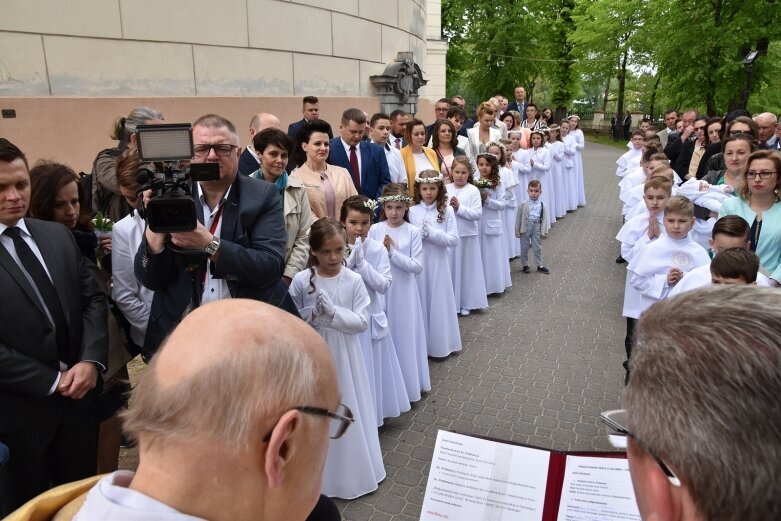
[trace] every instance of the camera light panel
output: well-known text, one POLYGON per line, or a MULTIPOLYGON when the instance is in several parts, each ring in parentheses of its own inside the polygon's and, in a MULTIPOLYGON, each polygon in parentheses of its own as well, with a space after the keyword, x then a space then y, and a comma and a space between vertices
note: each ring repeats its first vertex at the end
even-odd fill
POLYGON ((192 159, 193 155, 193 142, 190 124, 162 124, 158 125, 138 125, 136 139, 140 159, 145 162, 164 161, 172 161, 192 159))

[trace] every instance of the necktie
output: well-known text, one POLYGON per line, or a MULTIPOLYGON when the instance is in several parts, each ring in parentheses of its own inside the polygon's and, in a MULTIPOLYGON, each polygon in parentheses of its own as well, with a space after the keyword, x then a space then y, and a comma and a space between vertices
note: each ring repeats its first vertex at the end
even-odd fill
POLYGON ((358 159, 355 146, 350 146, 350 162, 352 173, 353 180, 357 191, 360 193, 361 191, 360 175, 358 159))
POLYGON ((59 359, 67 363, 69 359, 69 335, 67 321, 55 289, 44 268, 30 247, 21 236, 21 230, 17 227, 10 227, 5 229, 4 234, 12 238, 17 255, 23 266, 32 279, 54 323, 56 335, 59 359))
POLYGON ((395 140, 395 148, 397 149, 401 149, 401 138, 396 137, 395 140))

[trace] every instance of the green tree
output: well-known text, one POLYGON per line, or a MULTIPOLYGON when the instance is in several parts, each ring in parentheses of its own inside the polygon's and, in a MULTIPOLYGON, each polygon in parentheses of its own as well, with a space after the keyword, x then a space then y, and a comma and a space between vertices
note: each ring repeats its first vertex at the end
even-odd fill
MULTIPOLYGON (((676 2, 661 0, 650 0, 649 18, 645 27, 654 28, 650 36, 653 40, 654 60, 659 72, 662 90, 679 106, 700 108, 713 115, 725 112, 739 101, 745 84, 745 72, 742 61, 747 52, 761 39, 778 40, 781 35, 781 5, 774 0, 680 0, 676 2)), ((762 70, 754 69, 759 82, 767 80, 762 70)))

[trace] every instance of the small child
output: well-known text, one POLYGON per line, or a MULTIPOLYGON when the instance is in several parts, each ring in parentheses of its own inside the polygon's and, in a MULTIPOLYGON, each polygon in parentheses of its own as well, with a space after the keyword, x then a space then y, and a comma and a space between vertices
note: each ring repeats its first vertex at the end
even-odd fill
POLYGON ((527 196, 525 187, 528 185, 529 177, 531 173, 531 168, 529 156, 529 152, 526 147, 521 146, 521 131, 512 131, 507 134, 511 140, 513 149, 511 155, 510 166, 519 181, 515 192, 516 200, 518 205, 525 200, 527 196))
POLYGON ((629 172, 638 166, 642 153, 644 141, 644 132, 637 130, 631 135, 631 148, 616 161, 617 166, 616 173, 618 177, 622 178, 629 172))
MULTIPOLYGON (((714 256, 727 249, 738 248, 749 250, 749 238, 750 228, 748 223, 742 217, 735 215, 728 215, 718 219, 713 226, 712 235, 708 246, 714 256)), ((685 292, 712 285, 712 276, 710 266, 705 265, 688 272, 675 286, 669 296, 677 295, 685 292)), ((761 272, 756 275, 756 285, 762 287, 771 287, 770 279, 761 272)))
POLYGON ((563 173, 564 177, 565 195, 566 208, 568 212, 576 210, 578 205, 578 192, 575 165, 575 161, 577 152, 577 143, 575 137, 569 133, 570 129, 570 124, 568 119, 563 119, 560 123, 559 132, 564 148, 563 173))
POLYGON ((486 290, 488 294, 498 294, 503 292, 509 287, 507 283, 510 278, 509 262, 504 254, 504 244, 502 214, 506 204, 504 193, 504 187, 500 181, 498 161, 495 156, 489 153, 483 153, 477 156, 477 164, 479 177, 478 182, 486 184, 480 190, 480 194, 483 204, 481 222, 480 244, 486 290))
POLYGON ((538 272, 546 274, 551 272, 542 264, 541 239, 547 238, 549 227, 547 216, 548 208, 540 199, 542 191, 542 183, 537 180, 531 180, 528 185, 527 191, 529 199, 523 203, 519 209, 515 226, 515 236, 521 239, 521 261, 523 265, 522 269, 523 273, 529 273, 530 269, 528 265, 528 252, 530 243, 534 253, 534 257, 538 272))
POLYGON ((743 248, 729 248, 718 253, 712 260, 710 267, 713 285, 755 285, 759 268, 759 259, 755 253, 743 248))
MULTIPOLYGON (((638 215, 646 213, 646 207, 643 203, 644 193, 644 184, 631 189, 632 195, 630 201, 631 206, 629 206, 624 219, 629 220, 638 215)), ((671 196, 677 195, 677 189, 675 181, 675 173, 673 169, 665 165, 660 165, 651 170, 649 179, 656 177, 662 177, 668 180, 671 184, 671 196)))
POLYGON ((362 346, 375 405, 377 425, 381 426, 386 418, 398 417, 402 413, 410 410, 410 404, 395 347, 390 334, 385 309, 386 305, 385 296, 392 282, 390 262, 386 248, 379 242, 367 237, 377 203, 362 195, 356 195, 345 200, 340 211, 340 220, 346 229, 349 254, 345 265, 361 276, 371 301, 369 328, 359 335, 362 346))
POLYGON ((564 165, 565 159, 565 147, 560 135, 560 127, 555 123, 550 126, 550 135, 547 147, 551 154, 551 176, 553 184, 553 195, 551 199, 553 203, 553 208, 549 211, 554 211, 556 219, 563 218, 567 212, 565 177, 566 170, 564 165))
POLYGON ((423 270, 423 255, 421 231, 409 222, 408 210, 412 200, 408 194, 406 186, 399 183, 390 183, 384 187, 383 194, 378 200, 382 205, 381 221, 371 226, 369 233, 370 238, 383 244, 386 248, 390 258, 392 283, 387 293, 387 314, 390 333, 396 349, 409 400, 413 402, 420 400, 422 391, 430 391, 431 385, 428 364, 425 328, 417 277, 423 270))
POLYGON ((410 222, 420 229, 423 245, 423 270, 418 276, 418 285, 423 309, 428 355, 437 358, 447 357, 452 353, 461 350, 462 345, 457 316, 457 310, 450 269, 450 257, 455 254, 454 250, 459 241, 458 230, 453 208, 447 205, 447 198, 442 174, 434 170, 424 170, 415 177, 414 198, 415 205, 410 208, 409 214, 410 222))
POLYGON ((449 205, 454 209, 459 236, 459 240, 452 258, 452 270, 454 293, 461 316, 468 316, 472 310, 487 308, 488 306, 481 253, 479 233, 482 214, 482 206, 480 192, 470 181, 472 174, 471 162, 464 156, 454 158, 452 169, 453 183, 447 185, 446 190, 449 197, 449 205))
POLYGON ((640 311, 644 311, 653 304, 667 297, 672 288, 678 283, 686 272, 709 263, 710 259, 705 249, 690 238, 689 233, 694 223, 693 204, 684 196, 673 196, 666 202, 663 221, 665 233, 639 251, 629 264, 628 269, 632 274, 630 281, 632 286, 641 294, 640 311))
POLYGON ((515 244, 518 241, 513 240, 512 228, 517 212, 517 202, 515 196, 515 188, 518 183, 518 178, 508 165, 505 145, 499 141, 492 141, 487 146, 487 151, 495 156, 499 164, 499 169, 500 181, 505 190, 505 200, 506 204, 502 214, 502 218, 505 230, 503 234, 505 239, 504 250, 506 257, 508 261, 516 256, 513 252, 515 244))
MULTIPOLYGON (((651 179, 645 183, 644 205, 647 212, 629 220, 623 225, 616 238, 621 244, 621 253, 620 258, 626 262, 631 262, 639 251, 660 236, 663 229, 663 209, 671 195, 672 184, 667 178, 658 176, 651 179)), ((626 333, 624 342, 627 358, 624 367, 628 370, 628 362, 631 352, 634 326, 642 311, 642 296, 631 284, 631 272, 627 271, 626 278, 622 314, 626 319, 626 333)))
MULTIPOLYGON (((529 151, 531 170, 529 180, 539 180, 542 186, 550 186, 551 153, 544 147, 544 131, 536 130, 532 132, 530 139, 532 146, 529 151)), ((548 209, 552 208, 547 191, 540 194, 541 200, 548 209)), ((547 211, 547 219, 549 226, 555 222, 555 217, 547 211)))
POLYGON ((312 325, 330 347, 336 367, 342 402, 354 413, 355 425, 340 438, 330 443, 323 476, 323 492, 326 496, 352 499, 376 490, 386 474, 382 459, 376 422, 376 415, 363 354, 358 335, 369 327, 370 299, 360 275, 343 268, 345 245, 345 234, 343 226, 333 218, 322 218, 314 222, 310 230, 310 255, 307 263, 309 268, 296 274, 291 283, 289 292, 302 318, 312 325))

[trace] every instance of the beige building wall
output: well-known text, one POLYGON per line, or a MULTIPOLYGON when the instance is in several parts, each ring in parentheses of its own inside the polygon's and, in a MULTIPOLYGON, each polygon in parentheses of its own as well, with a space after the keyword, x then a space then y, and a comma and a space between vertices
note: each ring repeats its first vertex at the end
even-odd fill
POLYGON ((380 106, 368 76, 381 73, 399 51, 412 51, 426 78, 433 76, 427 69, 428 34, 426 0, 265 0, 103 0, 0 0, 0 108, 16 110, 16 119, 0 118, 0 136, 19 141, 31 157, 54 157, 73 164, 78 169, 88 169, 97 150, 112 145, 107 135, 113 119, 144 103, 161 110, 170 122, 191 121, 203 112, 221 112, 245 130, 253 113, 267 110, 279 116, 286 130, 287 124, 300 119, 300 97, 312 94, 321 98, 321 115, 337 129, 341 110, 354 105, 371 113, 380 106))
POLYGON ((428 83, 422 91, 422 96, 434 102, 439 99, 446 96, 446 59, 448 47, 447 41, 442 38, 441 15, 441 0, 426 0, 427 15, 426 20, 426 38, 427 44, 426 63, 421 65, 426 75, 428 83))

